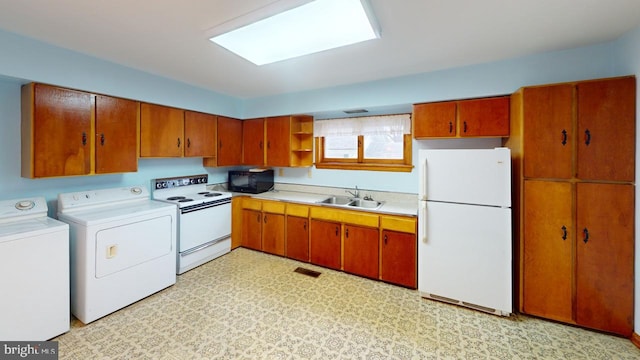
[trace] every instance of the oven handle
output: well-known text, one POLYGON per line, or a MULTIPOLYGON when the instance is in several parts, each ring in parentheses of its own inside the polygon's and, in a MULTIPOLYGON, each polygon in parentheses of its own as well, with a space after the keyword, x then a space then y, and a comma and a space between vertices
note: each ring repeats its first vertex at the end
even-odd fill
POLYGON ((180 256, 186 256, 198 251, 199 251, 212 246, 230 237, 227 235, 200 245, 194 248, 185 251, 180 253, 180 256))
POLYGON ((213 207, 225 205, 231 203, 231 199, 229 198, 207 203, 194 205, 185 207, 180 209, 180 214, 185 214, 191 212, 202 210, 213 207))

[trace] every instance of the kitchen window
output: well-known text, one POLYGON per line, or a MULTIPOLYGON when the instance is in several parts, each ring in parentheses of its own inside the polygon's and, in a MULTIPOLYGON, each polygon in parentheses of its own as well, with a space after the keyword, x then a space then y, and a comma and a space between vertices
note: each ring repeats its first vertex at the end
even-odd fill
POLYGON ((316 158, 315 167, 320 168, 409 172, 412 168, 411 149, 411 121, 410 114, 389 115, 319 120, 314 121, 314 133, 316 137, 316 158))

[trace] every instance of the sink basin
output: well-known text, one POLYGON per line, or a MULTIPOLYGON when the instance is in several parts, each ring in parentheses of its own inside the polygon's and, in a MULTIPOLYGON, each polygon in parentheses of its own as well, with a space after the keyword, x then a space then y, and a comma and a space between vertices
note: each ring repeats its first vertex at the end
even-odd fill
POLYGON ((359 198, 353 198, 345 196, 332 196, 323 200, 316 202, 320 204, 324 204, 340 206, 357 208, 376 209, 380 207, 383 203, 379 201, 373 200, 367 200, 359 198))
POLYGON ((342 205, 347 205, 351 203, 353 199, 349 197, 345 196, 332 196, 318 202, 319 203, 323 204, 342 205))
POLYGON ((368 200, 356 198, 351 201, 348 205, 350 206, 364 208, 373 209, 377 208, 382 205, 382 202, 374 200, 368 200))

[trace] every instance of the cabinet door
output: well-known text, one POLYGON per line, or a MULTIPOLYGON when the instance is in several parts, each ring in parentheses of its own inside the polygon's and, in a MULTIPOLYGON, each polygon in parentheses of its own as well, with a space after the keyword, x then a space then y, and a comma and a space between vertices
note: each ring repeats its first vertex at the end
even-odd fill
POLYGON ((582 82, 577 84, 578 106, 577 177, 584 180, 604 180, 633 182, 635 178, 635 106, 636 100, 635 77, 582 82))
POLYGON ((225 166, 240 165, 242 162, 242 121, 236 119, 219 116, 218 119, 218 143, 217 166, 225 166))
POLYGON ((263 215, 262 244, 262 250, 268 253, 284 256, 285 230, 284 215, 264 212, 263 215))
POLYGON ((96 137, 95 160, 95 173, 99 174, 106 173, 133 172, 137 171, 138 147, 139 102, 130 100, 101 95, 97 95, 95 99, 96 113, 96 137))
POLYGON ((577 187, 577 225, 576 258, 576 322, 580 325, 616 333, 628 337, 633 333, 634 289, 634 185, 579 183, 577 187))
POLYGON ((343 265, 344 271, 354 274, 376 279, 379 277, 379 229, 362 227, 353 225, 345 225, 344 246, 344 263, 343 265))
POLYGON ((264 118, 254 119, 244 120, 242 123, 243 127, 242 131, 243 135, 242 141, 243 145, 243 164, 248 165, 255 165, 260 166, 264 165, 265 152, 264 147, 265 130, 264 127, 264 118))
POLYGON ((567 182, 555 182, 526 180, 524 186, 524 209, 523 280, 523 312, 551 319, 572 323, 573 315, 572 290, 573 286, 572 247, 574 237, 572 219, 573 208, 572 201, 572 185, 567 182))
POLYGON ((458 101, 458 121, 460 128, 460 136, 464 137, 473 136, 509 136, 510 96, 499 97, 458 101))
POLYGON ((185 140, 184 155, 187 157, 216 157, 216 145, 217 117, 214 115, 189 111, 185 111, 184 116, 184 124, 185 140))
POLYGON ((243 209, 242 214, 242 246, 253 249, 262 251, 262 214, 260 211, 245 209, 243 209))
POLYGON ((290 153, 291 149, 290 142, 290 116, 283 116, 281 117, 272 117, 266 119, 266 134, 267 138, 266 161, 268 166, 289 166, 290 153))
POLYGON ((573 176, 572 160, 574 139, 572 134, 574 85, 562 84, 542 87, 524 88, 523 93, 523 103, 524 133, 523 137, 524 157, 524 176, 532 178, 547 178, 568 179, 573 176))
POLYGON ((33 149, 34 165, 33 177, 40 177, 79 175, 89 174, 91 166, 91 148, 93 144, 93 137, 91 133, 92 110, 91 95, 87 93, 59 88, 35 83, 35 95, 33 125, 33 149))
POLYGON ((308 219, 303 217, 293 216, 287 216, 286 231, 286 256, 300 261, 309 262, 309 234, 308 219))
POLYGON ((456 121, 456 101, 445 102, 418 104, 414 105, 413 110, 414 130, 414 137, 418 139, 420 138, 439 137, 455 137, 457 132, 456 121))
POLYGON ((140 133, 141 138, 140 143, 140 157, 183 157, 184 114, 184 110, 154 104, 142 103, 141 108, 140 133))
POLYGON ((340 270, 341 264, 341 224, 339 223, 325 221, 312 219, 310 231, 310 262, 314 264, 338 270, 340 270))
POLYGON ((381 262, 380 277, 382 280, 411 288, 416 288, 417 284, 417 240, 415 234, 386 230, 382 230, 382 237, 381 262))

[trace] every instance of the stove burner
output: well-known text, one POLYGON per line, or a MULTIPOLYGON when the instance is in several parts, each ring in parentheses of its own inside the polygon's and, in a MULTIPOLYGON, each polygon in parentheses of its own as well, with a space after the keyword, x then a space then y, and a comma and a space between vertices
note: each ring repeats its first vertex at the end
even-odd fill
POLYGON ((205 192, 199 192, 196 194, 201 195, 205 195, 210 193, 207 191, 203 191, 205 192))
POLYGON ((167 198, 167 200, 172 201, 177 200, 181 200, 186 198, 183 196, 175 196, 167 198))
POLYGON ((193 199, 185 198, 178 200, 178 202, 188 202, 193 201, 193 199))
POLYGON ((208 193, 203 196, 207 197, 211 197, 220 196, 223 194, 221 193, 208 193))

